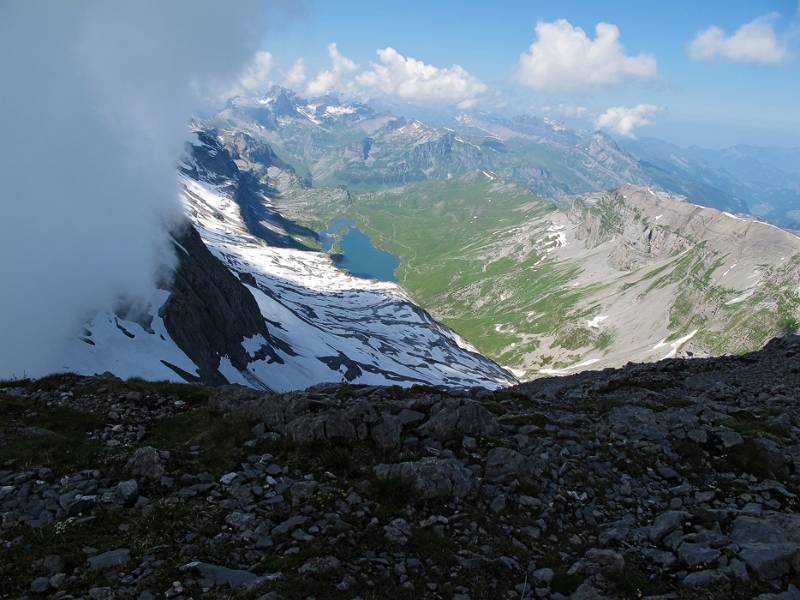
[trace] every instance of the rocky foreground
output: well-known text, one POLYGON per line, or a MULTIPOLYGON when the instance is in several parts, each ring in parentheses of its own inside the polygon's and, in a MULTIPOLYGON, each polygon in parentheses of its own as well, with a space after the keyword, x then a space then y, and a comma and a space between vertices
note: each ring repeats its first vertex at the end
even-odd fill
POLYGON ((514 598, 800 598, 793 582, 800 580, 800 406, 800 336, 772 341, 763 352, 738 357, 667 361, 535 382, 501 392, 335 385, 275 396, 237 387, 212 388, 101 377, 55 376, 34 382, 0 382, 0 597, 111 598, 514 598))

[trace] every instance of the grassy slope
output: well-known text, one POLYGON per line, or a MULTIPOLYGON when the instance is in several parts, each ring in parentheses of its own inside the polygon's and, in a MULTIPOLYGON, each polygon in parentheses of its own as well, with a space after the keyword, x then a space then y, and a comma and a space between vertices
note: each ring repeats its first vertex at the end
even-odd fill
POLYGON ((537 241, 545 244, 556 236, 546 231, 547 220, 542 218, 555 209, 554 205, 515 186, 497 186, 482 176, 439 183, 423 183, 407 186, 401 193, 387 192, 360 195, 348 215, 380 246, 400 256, 403 261, 397 272, 400 282, 420 304, 461 334, 483 352, 504 364, 515 365, 524 353, 537 347, 535 336, 554 333, 562 324, 584 291, 575 288, 566 293, 557 291, 577 274, 578 267, 567 267, 548 262, 538 264, 544 251, 534 247, 537 241))
MULTIPOLYGON (((575 289, 570 283, 581 271, 580 264, 543 260, 546 246, 556 235, 547 231, 548 217, 557 207, 517 186, 499 183, 477 173, 441 182, 419 182, 395 189, 350 195, 346 201, 322 192, 294 201, 289 193, 282 203, 297 204, 294 211, 313 227, 322 228, 341 215, 353 219, 376 245, 401 257, 398 279, 419 304, 475 345, 481 352, 503 364, 517 368, 525 355, 538 350, 537 366, 560 368, 579 362, 588 351, 613 352, 617 336, 613 328, 589 329, 583 324, 596 313, 594 303, 583 301, 603 288, 605 298, 635 286, 643 296, 666 285, 675 285, 678 292, 671 304, 664 308, 672 340, 698 329, 694 341, 713 354, 736 353, 758 349, 771 337, 797 328, 800 301, 792 280, 800 258, 793 258, 779 267, 763 267, 765 284, 747 300, 727 304, 741 293, 712 284, 712 277, 726 258, 703 241, 688 239, 688 251, 659 266, 645 266, 614 279, 575 289)), ((586 209, 598 216, 603 238, 618 234, 625 201, 613 194, 586 209)), ((644 225, 659 227, 634 211, 644 225)))

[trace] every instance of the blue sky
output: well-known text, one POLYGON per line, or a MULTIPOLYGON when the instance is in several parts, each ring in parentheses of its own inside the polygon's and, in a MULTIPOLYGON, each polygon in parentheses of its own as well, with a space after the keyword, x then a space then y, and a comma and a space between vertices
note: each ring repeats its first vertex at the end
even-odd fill
MULTIPOLYGON (((585 127, 594 127, 610 107, 641 108, 632 114, 617 110, 604 121, 617 134, 661 137, 678 143, 717 147, 737 143, 768 145, 800 145, 800 12, 797 0, 771 1, 636 2, 508 1, 491 6, 482 2, 418 2, 410 0, 398 3, 355 1, 312 2, 269 32, 263 44, 273 57, 271 77, 279 82, 297 58, 304 58, 306 80, 293 86, 303 93, 321 70, 332 71, 323 88, 347 93, 357 89, 373 96, 409 93, 403 100, 414 103, 418 100, 408 88, 414 81, 390 81, 376 77, 354 81, 360 72, 379 60, 375 51, 391 46, 402 59, 411 58, 444 70, 459 64, 469 77, 463 97, 475 108, 544 114, 585 127), (568 23, 558 30, 566 35, 581 27, 589 42, 596 41, 595 27, 600 21, 617 26, 621 61, 649 55, 655 63, 632 63, 594 85, 582 86, 578 83, 612 61, 601 57, 596 64, 580 64, 580 48, 573 64, 544 66, 546 46, 531 55, 527 79, 520 75, 520 58, 538 38, 536 22, 554 23, 561 18, 568 23), (331 70, 328 46, 333 41, 340 55, 353 63, 343 63, 344 76, 331 70), (699 32, 708 32, 705 41, 690 57, 689 46, 699 32), (573 67, 578 69, 573 79, 558 81, 559 74, 573 67), (731 39, 740 27, 755 22, 756 26, 731 39), (635 120, 621 122, 623 115, 635 120), (372 81, 365 92, 364 81, 372 81)), ((426 88, 419 104, 454 105, 459 98, 438 98, 434 89, 426 88)))

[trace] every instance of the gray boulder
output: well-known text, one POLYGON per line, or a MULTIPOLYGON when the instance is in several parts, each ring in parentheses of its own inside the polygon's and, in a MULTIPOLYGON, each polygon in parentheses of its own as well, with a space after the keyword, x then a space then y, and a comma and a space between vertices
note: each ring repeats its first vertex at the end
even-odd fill
POLYGON ((395 448, 400 445, 402 428, 401 423, 398 418, 384 412, 377 423, 372 426, 370 433, 372 439, 379 448, 386 450, 395 448))
POLYGON ((739 555, 750 571, 763 581, 770 581, 782 577, 790 572, 793 563, 800 554, 800 547, 796 543, 785 543, 763 544, 756 543, 743 546, 739 555))
POLYGON ((650 527, 648 534, 651 541, 658 542, 673 531, 680 527, 682 522, 686 515, 684 511, 676 511, 667 511, 659 515, 654 521, 650 527))
POLYGON ((470 469, 455 459, 425 458, 415 462, 406 462, 394 464, 380 464, 374 467, 374 472, 379 479, 399 478, 412 484, 421 498, 426 500, 435 498, 462 497, 469 495, 475 489, 475 483, 470 469))
POLYGON ((125 506, 129 507, 134 505, 139 496, 139 488, 136 480, 131 479, 118 483, 114 490, 114 497, 117 502, 125 506))
POLYGON ((126 564, 130 559, 130 551, 126 548, 119 549, 108 551, 88 558, 90 570, 103 570, 112 568, 126 564))
POLYGON ((442 441, 461 438, 465 435, 478 436, 495 435, 499 429, 496 419, 484 406, 474 400, 444 400, 433 408, 433 414, 429 420, 418 429, 419 433, 442 441))
POLYGON ((331 572, 337 569, 341 566, 341 561, 334 556, 330 555, 329 556, 317 557, 312 558, 307 561, 299 568, 298 572, 302 574, 307 574, 311 575, 315 574, 331 572))
POLYGON ((524 483, 534 483, 539 480, 545 468, 544 462, 537 458, 528 456, 511 449, 498 447, 490 450, 487 455, 485 469, 485 476, 487 480, 495 482, 517 478, 524 483))
POLYGON ((150 446, 145 446, 137 449, 127 463, 127 468, 133 475, 147 479, 157 479, 161 477, 165 471, 163 463, 157 449, 150 446))
POLYGON ((228 586, 232 588, 246 588, 258 585, 265 579, 249 571, 229 568, 199 561, 193 561, 183 566, 180 570, 187 571, 193 571, 200 575, 201 579, 201 585, 207 588, 211 588, 219 586, 228 586))

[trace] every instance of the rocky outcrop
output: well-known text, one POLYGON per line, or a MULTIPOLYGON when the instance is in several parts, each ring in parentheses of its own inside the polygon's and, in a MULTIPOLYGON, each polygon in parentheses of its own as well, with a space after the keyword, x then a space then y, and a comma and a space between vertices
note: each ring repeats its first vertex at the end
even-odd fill
POLYGON ((624 191, 616 191, 604 196, 597 201, 588 204, 582 199, 574 200, 568 212, 569 217, 576 225, 575 238, 583 241, 587 248, 593 248, 605 242, 609 242, 613 245, 608 252, 608 264, 619 271, 631 271, 655 261, 679 253, 692 245, 692 240, 665 224, 660 224, 647 218, 634 203, 626 202, 624 191))
POLYGON ((265 599, 305 597, 312 588, 316 598, 368 597, 378 586, 422 598, 668 598, 749 599, 794 598, 800 569, 800 383, 800 336, 773 341, 763 352, 715 359, 673 360, 535 382, 504 391, 326 385, 286 395, 232 386, 218 388, 71 376, 0 385, 0 542, 5 552, 0 571, 3 597, 192 597, 248 594, 265 599), (52 445, 71 451, 53 453, 52 445))
POLYGON ((179 264, 172 281, 170 295, 160 314, 172 339, 197 366, 200 381, 213 385, 229 383, 219 371, 220 359, 225 356, 236 369, 245 370, 251 358, 241 344, 245 339, 260 335, 264 342, 256 354, 263 357, 273 353, 266 324, 252 295, 237 277, 209 252, 195 229, 187 224, 176 238, 176 248, 179 264))

